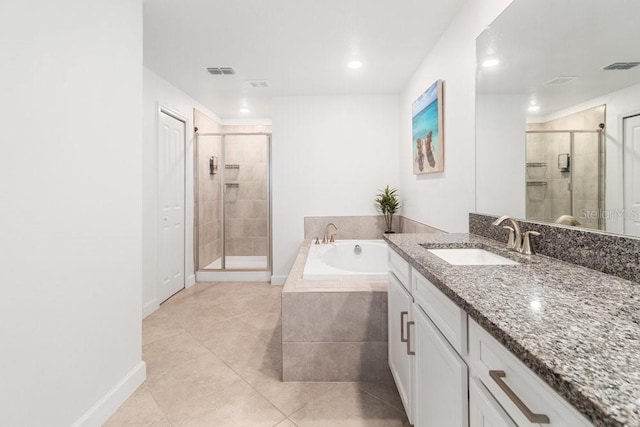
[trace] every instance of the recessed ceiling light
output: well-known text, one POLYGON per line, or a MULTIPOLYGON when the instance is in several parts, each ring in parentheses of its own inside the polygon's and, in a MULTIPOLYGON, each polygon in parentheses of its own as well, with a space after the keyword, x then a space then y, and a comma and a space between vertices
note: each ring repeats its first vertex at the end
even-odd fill
POLYGON ((486 68, 493 67, 499 64, 501 62, 497 59, 493 58, 492 59, 488 59, 486 60, 482 63, 482 67, 486 68))
POLYGON ((245 114, 249 113, 250 111, 247 107, 243 107, 239 109, 240 113, 245 114))
POLYGON ((533 112, 538 111, 540 110, 540 106, 536 105, 531 105, 528 107, 528 111, 533 112))
POLYGON ((347 64, 348 68, 353 69, 360 69, 363 65, 363 63, 361 61, 357 60, 352 60, 347 64))

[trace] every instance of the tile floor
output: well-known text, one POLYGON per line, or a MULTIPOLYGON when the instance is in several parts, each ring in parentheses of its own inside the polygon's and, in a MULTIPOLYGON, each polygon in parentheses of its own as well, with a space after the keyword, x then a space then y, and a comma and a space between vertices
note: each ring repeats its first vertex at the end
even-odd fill
POLYGON ((308 427, 409 426, 396 388, 392 385, 368 383, 282 383, 281 378, 281 286, 252 283, 199 283, 174 296, 143 321, 143 359, 147 364, 147 380, 107 422, 104 426, 150 426, 154 427, 187 426, 241 427, 246 426, 285 427, 292 426, 308 427))

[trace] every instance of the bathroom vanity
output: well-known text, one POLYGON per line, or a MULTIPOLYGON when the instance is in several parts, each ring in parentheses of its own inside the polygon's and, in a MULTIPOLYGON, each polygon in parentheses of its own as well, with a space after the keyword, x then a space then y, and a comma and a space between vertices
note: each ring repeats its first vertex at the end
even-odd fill
POLYGON ((637 283, 541 255, 525 256, 505 249, 503 243, 471 234, 397 234, 384 237, 389 243, 389 281, 388 308, 389 364, 409 418, 415 426, 519 426, 542 425, 570 427, 575 426, 640 426, 640 346, 638 315, 640 311, 640 287, 637 283), (518 263, 513 265, 452 265, 429 250, 448 248, 480 249, 518 263))

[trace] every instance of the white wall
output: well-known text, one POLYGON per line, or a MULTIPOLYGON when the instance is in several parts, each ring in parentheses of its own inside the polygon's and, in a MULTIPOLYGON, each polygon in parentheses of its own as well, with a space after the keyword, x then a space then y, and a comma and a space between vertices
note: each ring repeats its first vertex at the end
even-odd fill
MULTIPOLYGON (((373 202, 376 193, 387 184, 395 187, 398 183, 397 157, 398 119, 398 98, 394 95, 373 95, 369 96, 319 96, 275 97, 273 101, 273 138, 272 145, 273 185, 272 208, 274 268, 272 283, 283 283, 297 253, 304 234, 303 217, 310 216, 372 215, 376 213, 373 202)), ((404 196, 401 188, 400 197, 404 196)))
POLYGON ((602 96, 551 114, 538 121, 547 121, 566 116, 586 109, 605 104, 606 108, 606 133, 605 156, 606 161, 605 184, 605 209, 608 213, 605 221, 606 231, 614 233, 624 233, 624 217, 620 215, 615 215, 615 211, 620 212, 624 207, 624 175, 623 164, 624 146, 622 121, 624 117, 640 113, 640 83, 633 86, 602 96))
POLYGON ((464 6, 407 84, 400 97, 400 137, 398 142, 399 162, 399 185, 404 197, 403 215, 410 218, 450 232, 466 232, 468 228, 468 213, 475 210, 475 39, 512 0, 469 0, 464 6), (412 168, 411 106, 414 100, 438 79, 445 80, 444 98, 445 144, 445 172, 426 175, 413 175, 412 168))
POLYGON ((0 151, 0 219, 3 225, 0 249, 0 344, 0 426, 45 426, 100 425, 145 378, 145 368, 141 358, 141 177, 142 5, 140 0, 66 0, 50 1, 28 0, 2 3, 0 14, 0 80, 2 133, 0 151))
POLYGON ((476 102, 476 211, 480 213, 502 215, 509 215, 516 218, 525 218, 525 179, 526 147, 525 140, 527 99, 525 95, 485 95, 477 94, 476 102))

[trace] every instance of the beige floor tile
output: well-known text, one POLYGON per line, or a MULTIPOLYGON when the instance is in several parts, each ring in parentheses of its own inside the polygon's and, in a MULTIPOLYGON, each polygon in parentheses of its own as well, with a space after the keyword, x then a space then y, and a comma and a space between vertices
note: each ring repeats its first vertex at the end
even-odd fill
POLYGON ((392 381, 391 383, 360 383, 360 388, 364 391, 383 401, 383 402, 401 412, 405 411, 401 398, 395 385, 392 381))
POLYGON ((131 427, 145 427, 157 423, 166 423, 164 415, 144 383, 142 384, 103 426, 108 427, 120 427, 124 426, 131 427))
POLYGON ((270 401, 281 411, 286 415, 290 415, 297 411, 312 401, 325 397, 330 393, 336 390, 337 386, 335 383, 324 383, 282 382, 279 377, 259 373, 250 376, 245 379, 253 388, 270 401))
POLYGON ((311 402, 295 413, 288 417, 300 427, 323 427, 327 426, 338 427, 398 427, 409 426, 406 416, 360 388, 359 383, 346 384, 342 383, 336 390, 325 397, 311 402))
POLYGON ((199 412, 200 408, 206 405, 210 396, 221 393, 225 393, 227 388, 242 380, 237 374, 210 352, 208 355, 203 356, 169 369, 160 376, 148 383, 148 388, 168 420, 172 422, 189 417, 199 412))
POLYGON ((193 427, 197 426, 236 427, 271 427, 287 418, 267 400, 254 390, 246 382, 242 381, 229 387, 223 392, 210 396, 197 414, 188 418, 175 422, 176 426, 193 427))
POLYGON ((242 427, 341 426, 403 426, 407 422, 395 387, 376 384, 336 383, 282 383, 281 304, 281 287, 254 283, 199 283, 168 300, 143 321, 143 358, 147 364, 148 379, 108 422, 108 426, 128 426, 165 427, 181 425, 190 426, 242 427))
POLYGON ((158 377, 171 368, 199 357, 209 354, 209 350, 188 333, 183 333, 143 346, 143 359, 147 365, 147 379, 151 381, 158 377))
POLYGON ((185 332, 185 329, 176 324, 176 322, 167 316, 157 311, 144 319, 142 323, 142 345, 150 344, 185 332))

